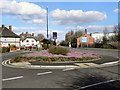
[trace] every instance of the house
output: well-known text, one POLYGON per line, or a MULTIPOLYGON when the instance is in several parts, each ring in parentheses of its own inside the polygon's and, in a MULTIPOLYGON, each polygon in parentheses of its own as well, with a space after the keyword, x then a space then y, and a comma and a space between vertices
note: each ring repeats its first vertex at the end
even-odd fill
POLYGON ((94 44, 94 38, 92 37, 88 34, 87 33, 87 29, 85 29, 85 34, 78 38, 77 39, 77 47, 81 46, 82 48, 83 46, 92 47, 94 44), (83 41, 82 40, 82 39, 87 39, 83 41))
POLYGON ((20 43, 21 49, 28 49, 26 50, 30 49, 34 49, 42 47, 41 46, 40 42, 39 41, 34 35, 34 33, 30 34, 29 35, 27 31, 24 35, 24 33, 20 34, 21 39, 20 37, 20 43))
POLYGON ((9 26, 9 28, 5 27, 5 25, 2 25, 2 27, 0 27, 0 47, 6 47, 7 48, 11 46, 12 45, 16 46, 15 50, 19 49, 20 47, 20 42, 19 44, 20 40, 20 37, 12 31, 12 26, 9 26))

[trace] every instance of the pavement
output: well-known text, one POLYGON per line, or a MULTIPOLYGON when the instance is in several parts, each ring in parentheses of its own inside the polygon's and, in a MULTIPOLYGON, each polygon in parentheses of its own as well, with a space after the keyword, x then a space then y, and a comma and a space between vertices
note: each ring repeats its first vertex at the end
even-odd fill
MULTIPOLYGON (((100 80, 102 80, 101 77, 101 76, 105 78, 103 81, 101 81, 99 82, 104 82, 110 80, 115 80, 119 79, 119 75, 120 75, 119 69, 120 65, 113 65, 115 66, 103 67, 86 68, 82 68, 76 69, 77 68, 63 69, 29 69, 17 68, 13 68, 2 66, 2 84, 3 90, 7 89, 8 90, 15 90, 13 89, 20 90, 17 88, 24 88, 21 90, 26 90, 27 88, 30 90, 30 87, 32 90, 36 90, 38 87, 38 90, 45 88, 58 89, 63 89, 67 90, 70 89, 74 89, 74 85, 76 85, 78 89, 79 88, 87 86, 91 84, 97 83, 99 83, 94 80, 90 83, 86 82, 84 82, 90 80, 88 78, 86 81, 86 77, 84 76, 88 75, 93 78, 96 79, 96 75, 99 74, 100 76, 100 80), (76 83, 79 83, 76 81, 81 80, 82 77, 84 80, 83 82, 85 83, 81 86, 76 83), (75 82, 76 84, 74 84, 75 82)), ((99 51, 75 49, 70 49, 73 50, 85 52, 89 52, 96 53, 102 55, 111 57, 108 60, 106 56, 105 62, 106 61, 115 61, 117 60, 113 59, 118 57, 118 52, 106 51, 99 51), (113 56, 114 58, 112 58, 113 56)), ((25 53, 21 52, 13 53, 3 54, 2 59, 2 61, 5 60, 9 59, 18 55, 21 55, 25 53)), ((116 85, 115 83, 116 83, 120 81, 116 81, 114 82, 110 82, 113 83, 116 85)), ((97 80, 99 81, 99 79, 97 80)))

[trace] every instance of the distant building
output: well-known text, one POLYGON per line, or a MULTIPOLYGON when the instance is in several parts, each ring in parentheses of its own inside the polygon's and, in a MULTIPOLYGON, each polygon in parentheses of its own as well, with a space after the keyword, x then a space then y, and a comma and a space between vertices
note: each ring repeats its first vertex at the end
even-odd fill
POLYGON ((84 35, 78 38, 77 39, 77 47, 80 47, 82 45, 83 46, 87 46, 88 44, 88 47, 92 47, 94 44, 94 38, 87 34, 84 34, 84 35), (81 42, 81 37, 87 37, 88 38, 88 42, 81 42))
POLYGON ((42 46, 41 45, 39 41, 34 35, 34 33, 30 34, 29 35, 27 31, 24 35, 24 33, 20 34, 21 39, 20 40, 20 44, 21 48, 28 49, 33 48, 34 50, 37 46, 38 48, 42 46))
POLYGON ((6 26, 5 28, 5 25, 2 25, 2 27, 0 27, 0 47, 10 47, 10 45, 15 45, 17 48, 18 50, 20 47, 20 42, 19 44, 20 40, 20 37, 12 31, 12 26, 9 26, 9 30, 6 26))
POLYGON ((92 47, 94 44, 94 38, 87 34, 87 29, 85 29, 85 34, 78 38, 77 39, 77 47, 84 47, 82 46, 92 47), (81 39, 82 38, 84 37, 87 37, 87 42, 82 42, 81 39))
MULTIPOLYGON (((96 32, 97 33, 92 33, 89 35, 95 39, 95 41, 96 43, 98 39, 100 42, 101 42, 104 36, 104 33, 100 33, 96 32)), ((107 38, 111 37, 109 36, 114 36, 116 34, 112 32, 109 33, 107 33, 107 38)))

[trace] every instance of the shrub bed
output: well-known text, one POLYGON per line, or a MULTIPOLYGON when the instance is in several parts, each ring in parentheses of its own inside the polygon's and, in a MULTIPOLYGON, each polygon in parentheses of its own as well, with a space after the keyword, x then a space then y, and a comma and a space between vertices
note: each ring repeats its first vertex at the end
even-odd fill
POLYGON ((64 62, 68 61, 66 62, 77 61, 89 61, 89 60, 101 58, 99 55, 94 54, 86 52, 71 51, 68 50, 66 53, 61 52, 62 49, 64 52, 65 52, 61 46, 58 50, 58 52, 55 52, 55 54, 49 53, 51 51, 52 53, 52 51, 54 52, 54 50, 57 50, 55 49, 59 47, 52 47, 51 50, 45 50, 38 51, 31 53, 16 57, 11 59, 11 62, 20 62, 29 61, 33 61, 48 62, 64 62), (61 50, 59 49, 62 48, 61 50), (60 54, 61 53, 63 54, 60 54))
MULTIPOLYGON (((97 59, 99 58, 88 57, 81 57, 83 58, 79 57, 81 58, 71 57, 27 57, 23 56, 19 56, 11 59, 11 63, 23 62, 28 61, 34 61, 47 62, 70 62, 77 61, 75 62, 80 61, 88 61, 93 59, 97 59)), ((100 58, 102 57, 98 57, 100 58)))
POLYGON ((63 47, 62 47, 53 46, 49 48, 48 52, 50 53, 60 55, 58 54, 65 55, 69 52, 69 50, 63 47))

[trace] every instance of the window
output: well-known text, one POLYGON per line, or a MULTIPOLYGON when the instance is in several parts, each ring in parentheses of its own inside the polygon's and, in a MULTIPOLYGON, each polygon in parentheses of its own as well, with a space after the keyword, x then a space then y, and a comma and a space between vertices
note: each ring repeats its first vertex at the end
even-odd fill
POLYGON ((29 40, 25 41, 28 42, 29 42, 29 40))
POLYGON ((31 41, 34 42, 34 40, 31 41))

